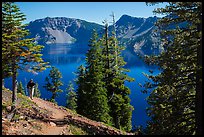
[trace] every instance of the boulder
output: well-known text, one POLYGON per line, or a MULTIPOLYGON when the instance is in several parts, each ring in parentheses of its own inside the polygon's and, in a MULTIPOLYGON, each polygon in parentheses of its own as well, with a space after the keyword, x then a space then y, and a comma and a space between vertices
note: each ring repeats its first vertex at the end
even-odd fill
POLYGON ((54 127, 55 126, 57 125, 53 122, 50 122, 50 125, 54 127))

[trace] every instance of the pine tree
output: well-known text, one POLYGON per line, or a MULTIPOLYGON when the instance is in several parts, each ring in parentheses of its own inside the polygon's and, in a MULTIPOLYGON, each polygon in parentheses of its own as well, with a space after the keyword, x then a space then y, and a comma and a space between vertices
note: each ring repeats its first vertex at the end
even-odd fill
POLYGON ((46 69, 47 62, 46 64, 41 57, 42 55, 40 53, 43 47, 44 46, 34 44, 34 39, 26 39, 26 38, 29 34, 28 30, 25 29, 25 25, 22 25, 22 22, 26 19, 24 14, 20 12, 20 9, 12 2, 3 2, 2 5, 2 69, 3 73, 2 78, 11 77, 12 77, 12 88, 13 86, 12 92, 13 90, 12 97, 12 110, 16 109, 15 108, 16 100, 17 81, 16 79, 17 75, 17 71, 18 69, 22 69, 29 64, 31 65, 31 69, 35 71, 41 71, 45 69, 46 69))
POLYGON ((89 45, 90 49, 88 51, 86 55, 86 67, 80 66, 77 72, 77 82, 78 86, 77 93, 78 98, 77 105, 78 105, 77 112, 80 114, 97 121, 101 121, 114 126, 118 128, 123 130, 130 131, 131 129, 131 120, 133 107, 130 104, 130 100, 129 96, 130 92, 129 88, 124 85, 125 81, 132 81, 132 78, 128 77, 126 73, 128 70, 123 68, 125 63, 121 55, 121 52, 124 47, 118 46, 116 36, 113 31, 113 36, 109 37, 108 34, 108 25, 105 21, 105 32, 101 39, 99 38, 97 33, 94 32, 89 45))
POLYGON ((21 81, 18 85, 17 89, 17 93, 22 93, 20 94, 25 95, 25 88, 24 90, 23 85, 21 81))
POLYGON ((101 121, 110 124, 110 117, 108 113, 109 112, 109 108, 107 102, 107 92, 105 88, 104 87, 103 76, 102 69, 103 71, 103 65, 101 61, 101 55, 102 51, 100 45, 100 43, 96 40, 98 40, 98 36, 96 32, 94 31, 92 39, 91 38, 89 46, 90 48, 87 53, 86 63, 85 82, 84 80, 85 85, 85 89, 87 89, 85 93, 87 98, 86 97, 87 100, 84 105, 85 105, 89 106, 81 109, 85 109, 82 111, 85 112, 85 116, 91 119, 98 121, 101 121))
POLYGON ((144 85, 148 88, 157 86, 150 94, 148 98, 148 102, 150 106, 147 110, 148 114, 152 120, 148 122, 148 126, 147 128, 149 134, 202 134, 202 114, 200 111, 201 107, 199 108, 202 98, 198 97, 202 94, 201 91, 200 84, 199 80, 203 80, 200 75, 202 66, 198 62, 197 56, 200 57, 198 48, 201 47, 201 23, 202 13, 201 2, 169 2, 169 5, 164 8, 159 8, 154 12, 168 15, 158 21, 157 25, 161 30, 161 34, 165 51, 159 55, 154 57, 146 57, 147 63, 152 63, 158 65, 162 71, 159 75, 155 76, 147 76, 154 81, 154 85, 147 83, 144 85))
MULTIPOLYGON (((122 129, 128 131, 130 131, 132 127, 131 124, 132 112, 133 108, 130 104, 130 99, 128 95, 130 94, 130 89, 124 85, 125 81, 131 81, 135 80, 131 78, 125 73, 129 71, 129 70, 123 68, 126 63, 123 59, 122 54, 121 56, 121 51, 125 49, 121 44, 119 47, 118 42, 116 36, 115 27, 113 32, 111 33, 113 34, 110 38, 108 35, 108 25, 106 21, 105 24, 105 35, 102 39, 103 45, 103 60, 105 65, 104 76, 104 80, 106 88, 108 92, 107 94, 108 96, 108 102, 111 112, 110 110, 110 115, 113 119, 113 125, 117 128, 122 129)), ((113 17, 113 24, 114 22, 114 15, 113 17)))
POLYGON ((78 68, 77 72, 76 73, 77 79, 76 77, 77 91, 76 89, 77 95, 77 113, 78 113, 85 116, 86 114, 87 116, 87 112, 86 112, 88 105, 87 107, 87 102, 89 101, 88 97, 86 93, 87 89, 84 88, 86 88, 85 83, 85 67, 82 65, 81 64, 78 68))
POLYGON ((47 90, 51 92, 52 92, 52 96, 50 100, 52 102, 56 102, 55 99, 57 95, 58 92, 62 92, 62 89, 61 91, 60 86, 64 85, 63 84, 61 80, 60 80, 62 77, 61 73, 56 67, 52 67, 52 70, 51 68, 48 78, 47 76, 45 80, 46 82, 46 83, 43 87, 47 90))
POLYGON ((38 83, 37 82, 34 88, 34 97, 40 98, 41 95, 40 91, 38 87, 38 83))
POLYGON ((76 111, 77 105, 77 95, 75 91, 74 90, 72 82, 70 81, 67 89, 68 93, 67 94, 67 98, 66 107, 72 110, 76 111))

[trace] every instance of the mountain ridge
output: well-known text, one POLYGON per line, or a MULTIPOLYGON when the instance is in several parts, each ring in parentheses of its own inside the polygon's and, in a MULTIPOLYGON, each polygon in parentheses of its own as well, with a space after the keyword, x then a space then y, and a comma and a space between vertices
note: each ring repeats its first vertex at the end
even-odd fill
MULTIPOLYGON (((35 38, 36 42, 43 45, 56 44, 75 44, 87 48, 88 42, 92 35, 92 30, 94 29, 101 34, 103 30, 103 25, 79 19, 74 18, 62 17, 47 17, 42 19, 38 19, 30 22, 27 28, 30 32, 30 37, 35 38)), ((155 33, 154 31, 156 28, 154 24, 159 18, 155 16, 146 18, 138 17, 134 17, 124 14, 119 19, 115 24, 116 28, 116 35, 119 41, 119 43, 125 46, 130 50, 135 53, 149 54, 154 53, 158 54, 161 50, 161 46, 160 48, 158 42, 159 40, 156 31, 155 33), (155 34, 157 37, 154 37, 155 34)), ((109 32, 113 29, 112 25, 109 26, 109 32)))
POLYGON ((61 17, 55 17, 53 18, 49 17, 45 17, 47 18, 40 19, 34 20, 36 21, 31 21, 27 27, 27 28, 30 32, 30 37, 34 37, 39 44, 69 44, 77 42, 78 43, 87 43, 90 37, 89 36, 91 35, 91 31, 92 27, 90 27, 90 25, 97 30, 101 27, 103 27, 100 25, 95 23, 87 22, 88 21, 73 18, 61 17), (60 39, 60 36, 64 37, 64 39, 60 39), (77 38, 81 37, 80 38, 80 39, 77 38))

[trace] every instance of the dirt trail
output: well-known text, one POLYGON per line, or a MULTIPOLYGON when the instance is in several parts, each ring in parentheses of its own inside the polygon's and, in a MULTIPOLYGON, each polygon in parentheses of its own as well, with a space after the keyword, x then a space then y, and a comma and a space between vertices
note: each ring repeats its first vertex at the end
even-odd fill
MULTIPOLYGON (((25 135, 29 134, 44 135, 74 135, 79 133, 77 132, 84 132, 81 134, 100 135, 135 135, 132 133, 128 133, 107 125, 101 122, 98 122, 85 117, 63 107, 57 105, 51 102, 38 98, 34 97, 31 101, 37 105, 36 107, 33 103, 29 103, 31 107, 29 107, 25 106, 25 102, 22 102, 26 99, 22 98, 18 98, 18 105, 21 107, 17 109, 20 117, 19 118, 17 122, 8 122, 7 117, 6 119, 4 115, 4 127, 5 125, 4 132, 6 134, 25 135), (9 128, 14 128, 13 130, 9 130, 9 128)), ((3 99, 4 104, 10 100, 11 100, 11 92, 6 91, 2 93, 3 99)), ((6 110, 7 112, 9 108, 5 108, 5 116, 6 114, 6 110)))
MULTIPOLYGON (((38 106, 47 110, 50 112, 49 117, 50 115, 50 119, 55 120, 60 120, 65 119, 63 118, 67 115, 66 113, 55 106, 54 105, 53 103, 47 102, 39 98, 35 98, 35 96, 32 101, 36 103, 38 106)), ((67 126, 66 124, 62 125, 63 126, 56 125, 56 124, 52 122, 53 123, 47 123, 47 126, 43 127, 42 132, 45 135, 58 135, 62 134, 63 130, 65 130, 67 126)))
POLYGON ((65 130, 67 126, 59 127, 58 126, 54 127, 50 126, 48 126, 42 130, 43 135, 62 135, 63 131, 65 130))
MULTIPOLYGON (((58 106, 53 103, 49 102, 39 98, 35 98, 35 96, 32 101, 34 102, 40 107, 49 111, 48 114, 50 118, 48 119, 49 123, 47 123, 47 126, 43 127, 42 131, 44 135, 62 135, 65 130, 67 127, 68 123, 74 124, 75 125, 79 127, 84 129, 91 134, 110 135, 120 135, 124 134, 122 131, 114 129, 113 127, 106 126, 100 122, 94 121, 80 115, 76 114, 74 114, 58 106)), ((125 133, 128 135, 134 135, 131 133, 125 133)))
POLYGON ((38 106, 47 110, 51 112, 51 118, 54 119, 64 119, 64 118, 67 114, 55 106, 54 105, 54 104, 49 102, 45 102, 45 101, 39 98, 35 98, 34 96, 33 101, 34 102, 38 105, 38 106))

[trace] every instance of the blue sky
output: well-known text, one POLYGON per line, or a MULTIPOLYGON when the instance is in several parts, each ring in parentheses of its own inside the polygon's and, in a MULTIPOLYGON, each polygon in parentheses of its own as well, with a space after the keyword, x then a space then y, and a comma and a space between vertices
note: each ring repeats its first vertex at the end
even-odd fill
MULTIPOLYGON (((145 2, 16 2, 16 3, 20 8, 21 12, 25 13, 27 20, 23 23, 28 23, 31 21, 42 18, 49 17, 64 17, 75 18, 97 23, 102 25, 102 21, 106 19, 110 22, 112 20, 110 16, 111 13, 114 12, 116 21, 124 14, 126 14, 135 17, 146 17, 155 16, 152 12, 154 8, 157 8, 165 5, 165 3, 163 4, 152 6, 146 6, 145 2)), ((158 16, 162 16, 160 15, 155 15, 158 16)))

